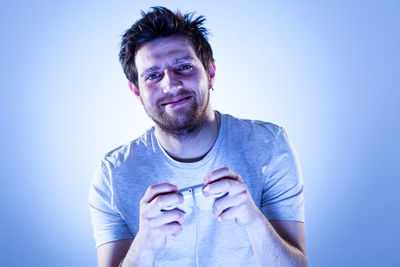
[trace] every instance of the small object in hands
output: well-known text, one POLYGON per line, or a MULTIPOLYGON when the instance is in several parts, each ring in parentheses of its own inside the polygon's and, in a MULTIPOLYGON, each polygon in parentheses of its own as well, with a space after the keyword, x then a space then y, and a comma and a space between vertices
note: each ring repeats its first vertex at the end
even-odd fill
POLYGON ((190 186, 179 190, 178 192, 182 195, 184 199, 183 203, 176 206, 169 206, 164 208, 163 210, 172 210, 176 208, 184 212, 188 215, 192 212, 192 208, 196 206, 193 201, 193 191, 194 193, 195 199, 197 206, 200 210, 212 210, 215 201, 220 198, 226 195, 228 193, 220 193, 213 195, 215 196, 204 197, 202 192, 205 184, 197 184, 199 185, 190 186))

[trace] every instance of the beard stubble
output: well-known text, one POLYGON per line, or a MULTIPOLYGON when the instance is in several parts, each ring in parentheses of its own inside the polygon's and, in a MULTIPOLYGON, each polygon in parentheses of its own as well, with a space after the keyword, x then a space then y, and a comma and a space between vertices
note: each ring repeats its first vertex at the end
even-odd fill
POLYGON ((160 99, 156 102, 156 106, 150 111, 145 108, 145 110, 149 117, 158 125, 161 130, 170 135, 178 137, 184 137, 185 135, 192 134, 196 132, 200 129, 202 124, 205 122, 205 118, 209 103, 210 94, 208 90, 205 101, 203 105, 197 101, 197 95, 192 93, 188 90, 182 89, 175 95, 169 95, 160 99), (185 97, 190 96, 192 97, 190 107, 181 110, 177 110, 176 114, 169 114, 161 104, 163 102, 171 98, 177 96, 185 97))

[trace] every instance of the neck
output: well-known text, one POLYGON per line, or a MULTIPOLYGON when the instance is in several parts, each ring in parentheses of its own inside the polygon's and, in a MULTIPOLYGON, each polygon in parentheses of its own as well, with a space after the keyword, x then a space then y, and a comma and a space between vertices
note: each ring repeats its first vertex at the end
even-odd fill
POLYGON ((212 148, 218 136, 219 126, 219 114, 210 109, 205 115, 204 120, 197 130, 186 134, 177 136, 169 134, 164 131, 156 125, 156 135, 160 143, 167 153, 173 158, 178 161, 185 162, 194 162, 202 159, 212 148))

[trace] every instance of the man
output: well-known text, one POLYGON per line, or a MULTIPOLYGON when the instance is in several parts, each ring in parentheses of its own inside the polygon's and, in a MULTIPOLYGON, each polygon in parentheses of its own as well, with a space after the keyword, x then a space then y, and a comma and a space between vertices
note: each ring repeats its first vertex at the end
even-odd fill
POLYGON ((270 123, 239 119, 213 110, 209 103, 210 91, 213 87, 216 69, 211 48, 207 40, 207 30, 202 27, 203 17, 194 18, 191 14, 182 15, 161 7, 156 7, 133 25, 123 36, 120 54, 120 60, 132 91, 136 96, 155 125, 139 138, 106 154, 91 186, 89 201, 97 248, 99 266, 246 266, 307 266, 304 232, 303 186, 295 157, 283 129, 270 123), (200 208, 200 202, 215 198, 215 202, 207 208, 200 208), (177 189, 189 188, 193 194, 186 198, 177 189), (190 200, 193 208, 184 212, 180 207, 190 200), (197 184, 203 184, 201 195, 193 193, 197 184))

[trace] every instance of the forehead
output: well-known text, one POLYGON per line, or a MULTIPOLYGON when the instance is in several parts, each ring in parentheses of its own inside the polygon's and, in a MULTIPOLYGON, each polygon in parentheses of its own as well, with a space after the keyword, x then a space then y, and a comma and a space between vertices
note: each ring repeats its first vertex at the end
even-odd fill
POLYGON ((182 36, 176 35, 177 36, 163 37, 159 38, 140 46, 138 50, 136 51, 135 60, 136 67, 139 73, 149 68, 156 66, 161 66, 165 64, 170 64, 180 59, 185 58, 192 58, 199 61, 192 44, 189 40, 182 36))

